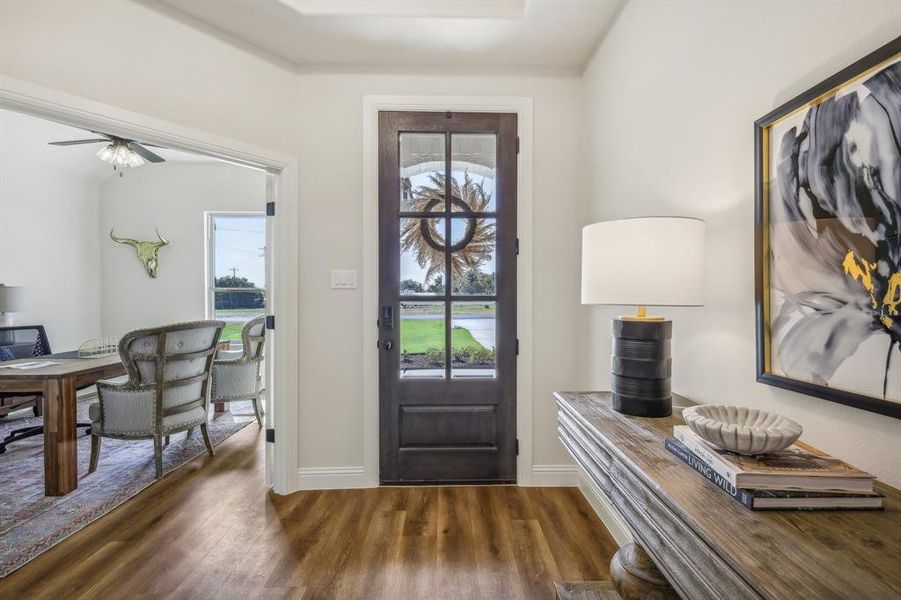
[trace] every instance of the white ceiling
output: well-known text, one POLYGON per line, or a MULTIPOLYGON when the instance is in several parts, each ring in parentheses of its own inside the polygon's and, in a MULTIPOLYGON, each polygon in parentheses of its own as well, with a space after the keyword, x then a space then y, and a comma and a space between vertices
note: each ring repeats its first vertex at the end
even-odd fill
POLYGON ((39 164, 45 172, 58 172, 73 178, 88 181, 100 181, 106 178, 109 165, 95 157, 102 144, 57 148, 47 144, 52 141, 96 138, 96 134, 43 119, 7 110, 0 110, 0 161, 10 161, 9 164, 39 164))
MULTIPOLYGON (((4 150, 0 155, 0 160, 4 160, 4 152, 16 153, 17 160, 27 160, 43 166, 47 172, 61 172, 73 177, 90 181, 102 181, 114 175, 112 167, 98 158, 97 153, 105 144, 99 143, 61 147, 48 145, 50 142, 99 138, 97 134, 55 122, 24 114, 6 110, 0 110, 0 146, 4 150)), ((170 162, 217 162, 216 158, 164 148, 154 148, 150 149, 170 162)), ((148 162, 143 168, 154 165, 148 162)))
POLYGON ((302 71, 346 70, 419 71, 431 69, 444 72, 580 73, 626 0, 265 0, 243 1, 211 0, 157 0, 153 6, 167 14, 281 64, 302 71))
POLYGON ((524 13, 526 1, 522 0, 301 0, 277 0, 305 16, 373 16, 406 17, 469 18, 521 18, 524 13))

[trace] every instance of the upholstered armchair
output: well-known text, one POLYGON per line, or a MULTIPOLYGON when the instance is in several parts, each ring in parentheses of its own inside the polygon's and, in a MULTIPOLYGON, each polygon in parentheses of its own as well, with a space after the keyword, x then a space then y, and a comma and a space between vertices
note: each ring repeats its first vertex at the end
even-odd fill
POLYGON ((211 394, 213 403, 224 403, 251 399, 258 424, 262 426, 260 401, 264 390, 261 384, 261 365, 263 358, 265 342, 265 317, 258 317, 247 322, 242 330, 242 349, 240 353, 220 352, 212 370, 212 390, 211 394))
POLYGON ((200 427, 209 455, 214 454, 207 427, 208 403, 208 384, 217 345, 225 322, 212 320, 178 324, 130 332, 119 341, 119 353, 129 375, 126 382, 98 381, 98 402, 90 404, 92 447, 89 472, 96 471, 102 438, 133 439, 154 439, 156 478, 162 477, 162 459, 163 439, 174 433, 200 427))

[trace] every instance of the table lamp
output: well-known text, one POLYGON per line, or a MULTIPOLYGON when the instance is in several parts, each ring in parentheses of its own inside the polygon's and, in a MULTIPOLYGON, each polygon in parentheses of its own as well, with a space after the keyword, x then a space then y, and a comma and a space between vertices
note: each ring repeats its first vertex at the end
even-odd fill
POLYGON ((703 262, 705 224, 702 220, 685 217, 641 217, 599 222, 584 227, 582 237, 582 304, 637 306, 637 313, 612 320, 613 344, 611 374, 612 407, 627 415, 646 417, 664 417, 672 414, 671 371, 672 366, 671 349, 672 321, 647 314, 647 306, 702 306, 703 262))
POLYGON ((12 324, 11 319, 8 313, 21 312, 23 308, 21 294, 21 288, 17 287, 9 286, 0 283, 0 326, 9 326, 12 324))

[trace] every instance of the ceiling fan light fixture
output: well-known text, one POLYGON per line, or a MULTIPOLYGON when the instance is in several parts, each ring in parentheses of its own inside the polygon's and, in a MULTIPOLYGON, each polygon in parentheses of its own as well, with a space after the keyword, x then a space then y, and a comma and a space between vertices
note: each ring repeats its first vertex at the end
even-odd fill
POLYGON ((114 141, 100 149, 96 155, 105 162, 112 164, 115 170, 119 170, 126 167, 139 167, 145 163, 144 159, 134 151, 129 148, 125 142, 114 141))
POLYGON ((100 149, 97 153, 98 157, 105 162, 112 163, 115 152, 115 144, 111 143, 100 149))

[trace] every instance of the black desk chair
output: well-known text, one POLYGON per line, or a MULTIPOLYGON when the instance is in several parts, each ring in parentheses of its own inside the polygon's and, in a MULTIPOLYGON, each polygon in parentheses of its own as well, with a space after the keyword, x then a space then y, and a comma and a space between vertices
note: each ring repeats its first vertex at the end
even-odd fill
MULTIPOLYGON (((12 360, 46 356, 51 354, 49 342, 43 326, 39 325, 24 326, 0 327, 0 362, 12 360)), ((35 416, 42 416, 42 393, 0 392, 0 418, 7 416, 10 412, 31 406, 35 416)), ((44 429, 43 425, 14 429, 0 443, 0 454, 5 454, 7 445, 14 442, 44 434, 44 429)), ((77 427, 83 427, 90 428, 90 423, 76 423, 77 427)))

